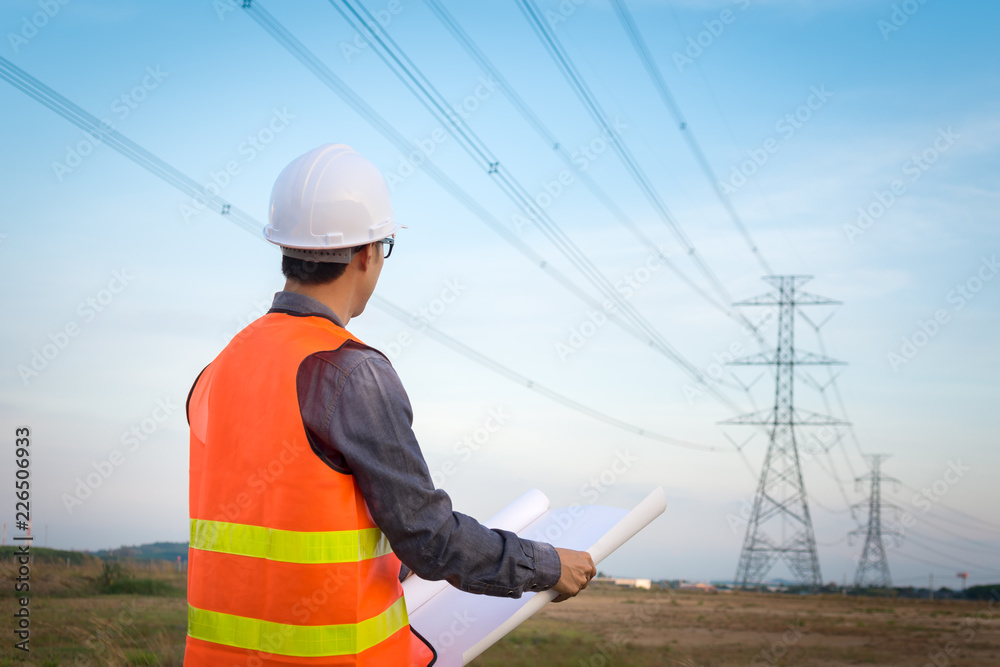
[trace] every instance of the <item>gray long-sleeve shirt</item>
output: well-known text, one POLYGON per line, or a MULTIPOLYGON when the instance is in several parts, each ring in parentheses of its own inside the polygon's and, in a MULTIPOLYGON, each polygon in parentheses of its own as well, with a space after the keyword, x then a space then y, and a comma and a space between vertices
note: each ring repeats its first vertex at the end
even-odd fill
MULTIPOLYGON (((313 354, 300 365, 297 377, 297 393, 304 426, 314 453, 333 469, 344 474, 353 474, 376 522, 402 563, 424 579, 445 580, 461 590, 495 596, 520 597, 523 592, 549 590, 558 580, 562 571, 559 556, 550 544, 522 539, 508 531, 487 528, 471 517, 453 510, 448 493, 435 489, 412 427, 412 410, 406 392, 387 358, 371 347, 349 341, 338 350, 313 354)), ((315 299, 290 292, 276 293, 270 312, 323 317, 343 327, 336 313, 315 299)))

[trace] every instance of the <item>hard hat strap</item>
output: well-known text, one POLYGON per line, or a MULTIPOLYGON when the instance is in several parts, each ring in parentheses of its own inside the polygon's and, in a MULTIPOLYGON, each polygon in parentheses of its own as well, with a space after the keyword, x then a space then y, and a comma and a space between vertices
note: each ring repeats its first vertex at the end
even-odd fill
POLYGON ((305 249, 291 248, 282 246, 281 249, 283 255, 307 261, 348 264, 351 260, 356 248, 318 249, 305 249))

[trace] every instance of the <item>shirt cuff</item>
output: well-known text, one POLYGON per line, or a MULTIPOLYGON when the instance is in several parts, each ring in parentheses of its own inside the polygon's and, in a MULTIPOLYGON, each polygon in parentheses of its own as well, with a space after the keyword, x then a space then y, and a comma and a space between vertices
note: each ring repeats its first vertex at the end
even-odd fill
POLYGON ((526 592, 536 592, 550 589, 561 579, 561 560, 554 547, 549 543, 524 540, 532 545, 535 574, 534 578, 525 588, 526 592))

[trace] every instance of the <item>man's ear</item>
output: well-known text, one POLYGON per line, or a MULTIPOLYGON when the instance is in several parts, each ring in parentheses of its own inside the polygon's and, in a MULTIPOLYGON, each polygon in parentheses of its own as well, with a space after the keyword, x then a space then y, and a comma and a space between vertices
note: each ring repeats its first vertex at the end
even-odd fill
POLYGON ((365 245, 363 249, 357 252, 355 256, 359 263, 358 268, 363 272, 367 270, 369 266, 373 261, 374 257, 373 255, 374 243, 365 245))

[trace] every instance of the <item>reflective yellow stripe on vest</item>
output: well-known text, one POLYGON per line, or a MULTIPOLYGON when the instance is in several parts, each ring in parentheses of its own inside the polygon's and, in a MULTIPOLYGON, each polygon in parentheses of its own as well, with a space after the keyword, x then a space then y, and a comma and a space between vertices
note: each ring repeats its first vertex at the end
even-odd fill
POLYGON ((408 619, 404 599, 400 598, 379 615, 354 624, 307 626, 284 624, 199 609, 189 605, 188 618, 188 634, 194 638, 244 649, 288 656, 315 657, 358 654, 380 643, 408 625, 408 619))
POLYGON ((392 552, 387 539, 378 528, 355 530, 316 532, 287 531, 252 525, 194 519, 190 519, 190 547, 197 549, 295 563, 336 563, 355 562, 375 558, 392 552))

